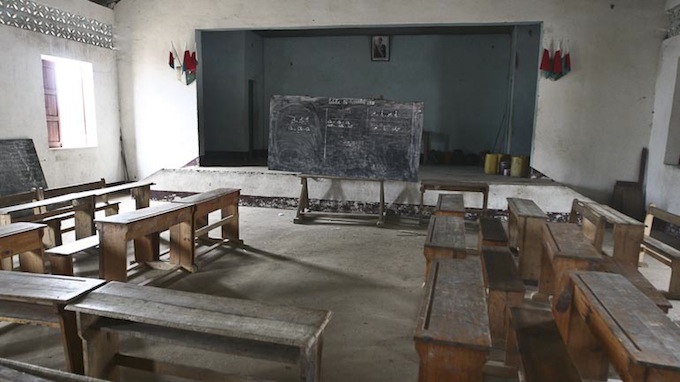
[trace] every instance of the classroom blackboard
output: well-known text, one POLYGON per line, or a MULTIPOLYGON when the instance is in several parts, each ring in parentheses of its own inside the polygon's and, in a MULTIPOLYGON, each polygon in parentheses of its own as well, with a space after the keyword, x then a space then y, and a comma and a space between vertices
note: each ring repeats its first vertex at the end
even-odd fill
POLYGON ((272 97, 270 104, 270 135, 268 163, 269 169, 297 172, 308 174, 374 179, 417 181, 423 118, 423 102, 402 103, 393 101, 349 98, 334 98, 299 96, 276 96, 272 97))
POLYGON ((29 191, 33 188, 42 187, 46 189, 47 185, 32 139, 12 139, 10 140, 0 140, 0 196, 8 195, 21 192, 29 191))

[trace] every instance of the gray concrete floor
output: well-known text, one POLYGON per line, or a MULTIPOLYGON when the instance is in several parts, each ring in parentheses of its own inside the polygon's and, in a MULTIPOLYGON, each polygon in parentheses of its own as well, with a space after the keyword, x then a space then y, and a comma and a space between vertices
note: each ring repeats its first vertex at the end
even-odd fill
MULTIPOLYGON (((322 366, 324 381, 417 381, 418 360, 412 338, 421 297, 425 261, 422 254, 426 226, 418 226, 413 222, 393 223, 384 228, 338 221, 299 225, 292 224, 295 211, 248 207, 240 207, 240 235, 247 247, 243 249, 220 248, 206 255, 214 260, 195 273, 182 276, 167 288, 252 300, 273 304, 333 311, 333 317, 325 332, 322 366)), ((252 375, 261 378, 282 381, 299 381, 297 368, 293 366, 222 355, 133 339, 123 341, 123 350, 136 355, 152 355, 164 360, 187 363, 232 373, 252 375)), ((0 356, 63 370, 64 360, 57 330, 53 329, 2 324, 0 328, 0 356)), ((645 258, 647 266, 640 269, 659 289, 667 286, 670 270, 652 259, 645 258)), ((97 257, 83 254, 76 258, 76 272, 87 277, 97 277, 97 257)), ((147 374, 129 370, 122 373, 125 381, 173 381, 178 379, 147 374)), ((125 199, 122 210, 133 209, 130 199, 125 199)), ((670 315, 676 321, 680 315, 679 309, 672 309, 670 315)))

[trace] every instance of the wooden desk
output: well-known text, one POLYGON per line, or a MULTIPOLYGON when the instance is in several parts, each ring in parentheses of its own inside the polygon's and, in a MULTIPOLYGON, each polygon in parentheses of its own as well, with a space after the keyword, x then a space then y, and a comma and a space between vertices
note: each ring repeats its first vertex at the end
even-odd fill
POLYGON ((485 213, 487 211, 489 188, 488 184, 479 182, 459 182, 427 179, 429 180, 420 180, 420 202, 419 206, 420 216, 422 219, 422 215, 424 206, 424 193, 428 190, 458 191, 463 192, 475 192, 482 193, 483 201, 481 210, 485 213))
POLYGON ((137 209, 149 206, 150 186, 155 183, 147 181, 141 181, 93 190, 74 193, 3 208, 0 209, 0 225, 6 225, 13 221, 12 214, 24 211, 32 211, 44 207, 60 206, 45 212, 23 216, 13 220, 20 221, 39 222, 43 219, 67 213, 74 213, 76 239, 80 239, 94 235, 94 219, 95 203, 98 198, 102 198, 110 194, 129 190, 135 199, 137 209), (66 206, 62 206, 65 203, 71 204, 66 206))
POLYGON ((464 218, 465 216, 464 196, 461 194, 440 194, 438 197, 437 205, 435 209, 434 215, 441 216, 456 216, 464 218))
POLYGON ((547 220, 547 216, 532 200, 515 198, 507 198, 508 204, 508 218, 509 246, 518 248, 519 258, 519 268, 520 276, 523 280, 532 281, 538 281, 540 273, 541 264, 542 242, 542 231, 543 223, 547 220))
POLYGON ((474 381, 482 382, 482 370, 492 346, 489 328, 485 288, 483 282, 481 260, 476 256, 469 256, 463 259, 442 259, 433 261, 431 271, 427 277, 414 336, 415 346, 420 359, 419 382, 451 381, 469 382, 474 381))
POLYGON ((378 217, 377 226, 382 226, 385 220, 384 193, 384 180, 380 179, 374 179, 352 178, 332 176, 299 174, 301 181, 301 190, 297 212, 294 222, 296 224, 301 224, 308 220, 312 220, 318 217, 342 217, 354 219, 371 218, 378 217), (309 206, 308 183, 308 178, 315 179, 328 179, 332 181, 352 181, 379 182, 380 186, 379 191, 379 207, 378 214, 363 214, 341 213, 336 213, 305 211, 309 206))
POLYGON ((194 246, 194 219, 193 215, 195 208, 194 204, 172 203, 167 203, 102 218, 95 220, 100 239, 100 263, 99 277, 108 280, 127 281, 127 242, 134 239, 135 257, 136 261, 142 263, 158 262, 160 257, 159 236, 161 232, 170 229, 170 262, 193 272, 194 246))
POLYGON ((560 303, 552 309, 563 337, 567 339, 571 354, 585 354, 590 358, 589 369, 578 368, 584 378, 590 377, 606 381, 608 361, 612 364, 621 378, 625 381, 665 382, 680 381, 680 329, 643 294, 624 277, 617 274, 594 272, 573 272, 570 276, 571 283, 567 284, 560 294, 560 303), (592 342, 583 340, 590 333, 592 342))
POLYGON ((20 269, 26 272, 41 273, 45 273, 44 262, 44 251, 42 241, 43 229, 47 226, 43 224, 25 223, 13 223, 8 225, 0 226, 0 269, 10 271, 13 269, 12 256, 19 254, 20 260, 20 269))
POLYGON ((73 301, 92 290, 104 284, 102 280, 74 277, 59 276, 17 272, 8 272, 2 271, 0 275, 0 320, 23 324, 29 324, 57 328, 61 330, 61 339, 66 359, 66 366, 68 371, 80 374, 84 373, 82 343, 77 333, 76 320, 75 314, 64 310, 65 305, 73 301))
MULTIPOLYGON (((266 305, 259 302, 213 296, 159 288, 114 282, 110 282, 105 286, 91 293, 80 301, 67 306, 66 310, 78 314, 78 329, 85 345, 86 375, 115 379, 118 370, 114 366, 136 367, 160 373, 172 374, 198 380, 232 380, 224 377, 217 379, 214 371, 178 363, 166 363, 119 353, 119 335, 123 335, 183 345, 188 347, 282 362, 300 366, 302 378, 307 381, 320 381, 323 332, 331 317, 332 312, 266 305)), ((189 362, 193 356, 190 352, 186 358, 189 362)))
POLYGON ((597 270, 602 259, 600 253, 583 234, 580 227, 576 224, 562 223, 553 223, 545 222, 543 228, 543 245, 544 249, 542 257, 540 278, 538 289, 540 294, 547 295, 553 295, 556 291, 561 290, 562 285, 567 282, 568 272, 574 270, 597 270))
POLYGON ((644 223, 636 220, 606 205, 591 202, 584 204, 597 214, 605 218, 607 223, 613 225, 613 251, 612 256, 622 262, 637 266, 638 265, 642 242, 644 235, 644 223))
POLYGON ((240 189, 221 188, 171 201, 175 203, 193 204, 196 208, 194 213, 195 227, 196 231, 195 236, 200 238, 203 237, 207 238, 209 231, 221 226, 221 240, 228 241, 234 244, 240 245, 243 243, 239 236, 239 217, 238 206, 240 195, 240 189), (208 225, 208 214, 219 210, 221 214, 221 218, 218 222, 208 225))
POLYGON ((455 216, 431 216, 423 251, 423 254, 426 260, 426 266, 425 275, 427 278, 432 261, 436 259, 451 258, 463 258, 467 256, 466 239, 466 230, 464 218, 455 216))

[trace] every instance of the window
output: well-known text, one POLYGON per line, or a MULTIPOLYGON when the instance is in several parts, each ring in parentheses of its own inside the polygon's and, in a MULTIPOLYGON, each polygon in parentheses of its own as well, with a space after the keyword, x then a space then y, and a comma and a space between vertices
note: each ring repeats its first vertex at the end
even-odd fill
POLYGON ((91 147, 97 144, 95 115, 94 110, 94 92, 92 63, 47 56, 42 57, 46 117, 49 148, 68 148, 91 147))

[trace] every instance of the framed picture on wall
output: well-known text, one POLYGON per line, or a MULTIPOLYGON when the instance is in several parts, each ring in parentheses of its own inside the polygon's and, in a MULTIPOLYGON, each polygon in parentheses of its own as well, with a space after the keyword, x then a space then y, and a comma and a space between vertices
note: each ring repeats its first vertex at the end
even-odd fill
POLYGON ((371 61, 389 61, 390 51, 389 36, 381 35, 373 35, 371 41, 371 61))

